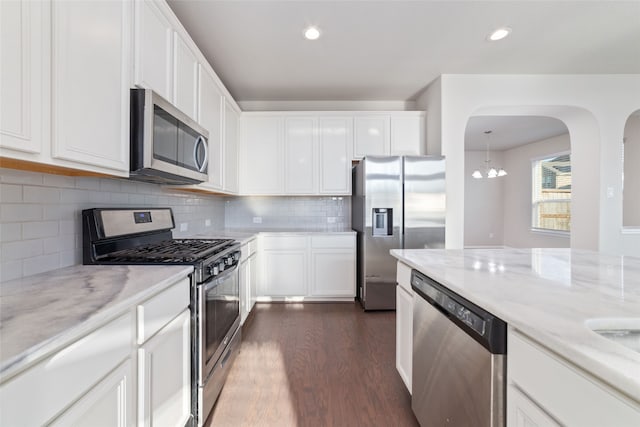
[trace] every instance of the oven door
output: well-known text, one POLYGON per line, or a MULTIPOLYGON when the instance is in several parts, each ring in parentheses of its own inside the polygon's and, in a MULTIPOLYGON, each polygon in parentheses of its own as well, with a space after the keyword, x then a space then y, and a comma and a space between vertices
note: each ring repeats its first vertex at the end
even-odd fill
POLYGON ((201 359, 197 362, 200 368, 197 378, 199 386, 203 386, 210 374, 215 364, 220 357, 239 325, 240 318, 239 313, 239 291, 238 268, 235 264, 213 279, 198 286, 198 326, 199 324, 197 356, 201 359))

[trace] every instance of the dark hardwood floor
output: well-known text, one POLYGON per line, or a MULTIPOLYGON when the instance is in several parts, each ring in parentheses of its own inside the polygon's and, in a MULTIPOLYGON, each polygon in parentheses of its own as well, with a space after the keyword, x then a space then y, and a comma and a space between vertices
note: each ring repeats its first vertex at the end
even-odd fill
POLYGON ((419 426, 411 410, 410 396, 395 368, 395 312, 364 312, 358 304, 257 304, 252 315, 243 328, 243 340, 241 350, 206 426, 419 426))

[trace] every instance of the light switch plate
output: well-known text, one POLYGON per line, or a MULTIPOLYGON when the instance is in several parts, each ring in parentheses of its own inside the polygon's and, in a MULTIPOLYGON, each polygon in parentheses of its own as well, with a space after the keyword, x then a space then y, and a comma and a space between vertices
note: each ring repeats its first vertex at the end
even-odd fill
POLYGON ((253 223, 257 224, 261 224, 262 222, 262 217, 253 217, 253 223))

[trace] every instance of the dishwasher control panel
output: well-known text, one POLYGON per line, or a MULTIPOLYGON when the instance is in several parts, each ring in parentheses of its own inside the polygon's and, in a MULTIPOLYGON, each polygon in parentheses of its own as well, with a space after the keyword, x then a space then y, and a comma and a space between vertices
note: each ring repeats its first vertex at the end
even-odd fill
POLYGON ((467 327, 467 334, 474 336, 478 341, 491 347, 496 351, 502 353, 506 352, 506 323, 488 312, 479 307, 432 279, 414 270, 411 277, 412 288, 422 297, 448 317, 467 327))

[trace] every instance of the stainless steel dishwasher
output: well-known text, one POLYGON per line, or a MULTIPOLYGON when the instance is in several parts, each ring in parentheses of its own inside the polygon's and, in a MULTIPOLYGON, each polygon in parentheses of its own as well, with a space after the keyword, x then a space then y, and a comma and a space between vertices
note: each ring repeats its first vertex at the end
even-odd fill
POLYGON ((502 427, 506 425, 505 391, 506 373, 506 323, 426 276, 414 270, 411 278, 412 288, 418 293, 414 300, 413 327, 412 408, 422 427, 447 426, 502 427))

